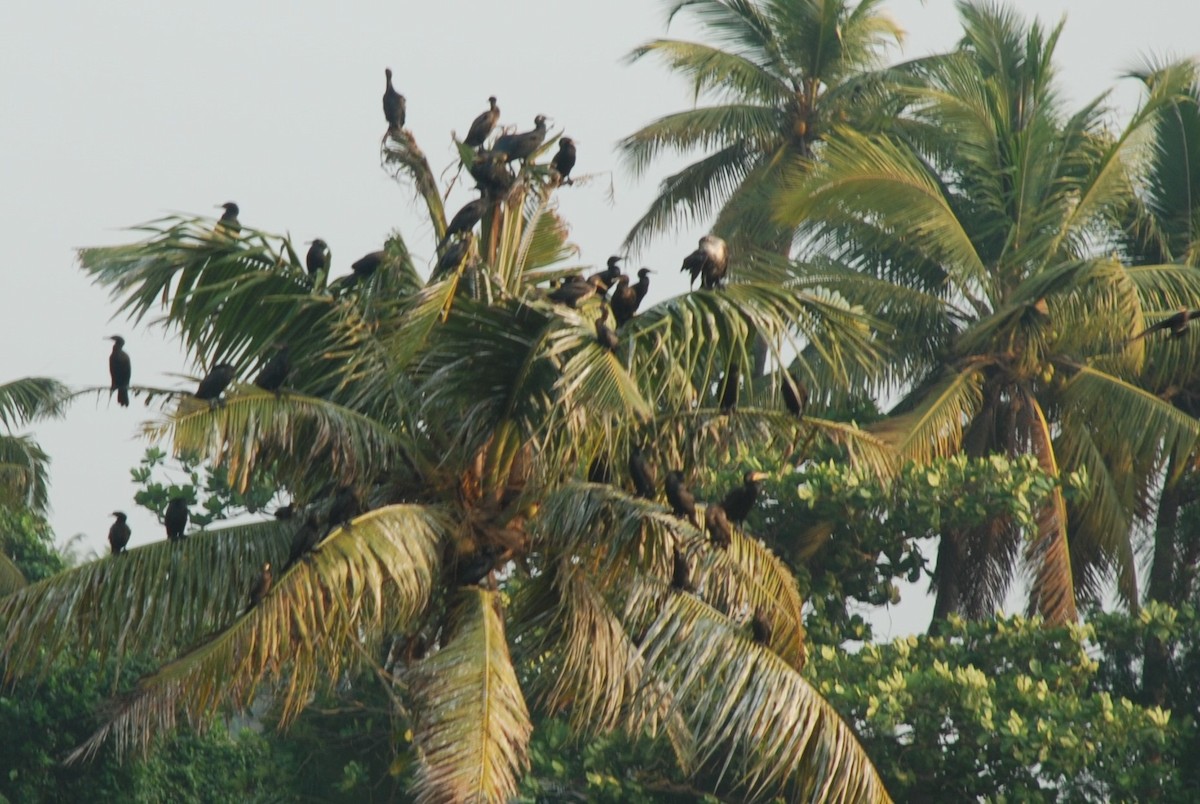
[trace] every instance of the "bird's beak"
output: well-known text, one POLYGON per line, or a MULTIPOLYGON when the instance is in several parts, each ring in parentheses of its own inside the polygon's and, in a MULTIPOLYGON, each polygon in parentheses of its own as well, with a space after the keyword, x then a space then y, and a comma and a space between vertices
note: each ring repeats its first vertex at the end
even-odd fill
POLYGON ((751 479, 755 481, 762 481, 768 479, 770 475, 765 472, 753 472, 751 475, 751 479))

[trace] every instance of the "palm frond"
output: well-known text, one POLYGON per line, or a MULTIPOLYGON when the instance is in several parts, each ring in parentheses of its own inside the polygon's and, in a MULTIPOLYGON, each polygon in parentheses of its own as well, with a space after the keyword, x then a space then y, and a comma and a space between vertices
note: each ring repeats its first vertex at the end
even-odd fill
POLYGON ((4 598, 25 586, 27 582, 20 570, 6 554, 0 552, 0 598, 4 598))
POLYGON ((473 587, 461 590, 450 642, 422 662, 415 672, 415 693, 423 702, 414 736, 421 758, 414 786, 418 802, 444 802, 459 801, 504 802, 516 795, 518 778, 528 764, 528 744, 532 729, 529 714, 508 653, 499 593, 473 587))
POLYGON ((24 423, 35 419, 61 416, 63 412, 63 404, 68 397, 69 392, 66 386, 54 379, 38 377, 28 377, 0 384, 0 424, 9 430, 24 423))
POLYGON ((658 57, 673 71, 688 77, 692 84, 693 96, 698 99, 701 94, 715 90, 719 93, 742 99, 753 99, 766 105, 784 106, 790 98, 791 88, 775 74, 742 55, 725 51, 709 45, 672 39, 655 39, 636 48, 626 58, 631 64, 647 56, 658 57))
POLYGON ((916 389, 903 403, 903 412, 894 414, 867 429, 893 447, 902 460, 925 462, 937 456, 948 456, 956 452, 962 440, 964 426, 980 408, 982 401, 982 365, 969 364, 953 371, 948 371, 927 386, 916 389))
MULTIPOLYGON (((1076 592, 1071 563, 1068 535, 1066 506, 1061 487, 1055 487, 1038 517, 1037 530, 1026 551, 1026 561, 1033 574, 1029 594, 1029 611, 1041 614, 1051 626, 1077 621, 1076 592)), ((1059 477, 1059 468, 1049 424, 1036 398, 1027 392, 1024 399, 1030 423, 1031 450, 1036 457, 1042 470, 1052 477, 1059 477)))
POLYGON ((693 150, 726 152, 726 159, 738 153, 760 153, 769 149, 778 139, 782 120, 780 112, 772 108, 749 104, 730 104, 699 108, 667 115, 645 126, 618 143, 618 149, 628 168, 636 175, 644 173, 665 150, 682 153, 693 150), (736 145, 740 146, 737 151, 729 150, 736 145))
POLYGON ((26 508, 43 515, 49 507, 49 457, 31 436, 0 435, 0 503, 26 508))

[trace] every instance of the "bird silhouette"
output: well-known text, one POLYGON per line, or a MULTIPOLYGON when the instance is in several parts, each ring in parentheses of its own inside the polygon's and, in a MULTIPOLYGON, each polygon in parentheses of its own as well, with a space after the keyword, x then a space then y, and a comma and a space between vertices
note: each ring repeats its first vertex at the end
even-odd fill
POLYGON ((111 386, 111 391, 116 391, 118 404, 123 407, 129 407, 129 386, 131 378, 131 361, 129 355, 123 351, 125 340, 119 335, 109 336, 113 343, 113 347, 109 357, 109 366, 111 386))

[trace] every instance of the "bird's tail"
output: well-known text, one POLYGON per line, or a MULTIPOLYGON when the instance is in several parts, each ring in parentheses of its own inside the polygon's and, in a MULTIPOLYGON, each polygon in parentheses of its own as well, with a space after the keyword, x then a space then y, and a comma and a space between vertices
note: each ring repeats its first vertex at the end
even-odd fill
POLYGON ((120 388, 117 392, 117 400, 119 405, 123 407, 128 407, 130 403, 129 393, 128 388, 120 388))

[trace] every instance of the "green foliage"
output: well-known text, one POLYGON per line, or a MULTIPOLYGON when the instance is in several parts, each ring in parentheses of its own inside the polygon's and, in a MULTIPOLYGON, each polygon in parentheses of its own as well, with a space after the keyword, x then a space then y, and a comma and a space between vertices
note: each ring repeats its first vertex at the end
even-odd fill
MULTIPOLYGON (((1113 688, 1105 648, 1111 631, 1146 633, 1159 625, 1155 619, 1101 618, 1099 625, 1052 627, 1020 616, 972 624, 952 616, 940 636, 906 637, 884 645, 867 644, 856 654, 826 646, 814 652, 806 669, 814 683, 855 727, 897 801, 1194 801, 1195 786, 1188 767, 1197 742, 1194 715, 1138 705, 1113 688)), ((1194 616, 1189 641, 1195 643, 1194 616)))
POLYGON ((0 552, 9 557, 29 582, 35 582, 51 576, 64 569, 66 565, 61 555, 55 550, 53 533, 48 522, 40 515, 28 509, 20 508, 14 509, 0 504, 0 552))
POLYGON ((183 496, 192 507, 199 501, 199 510, 193 507, 190 512, 190 522, 201 527, 245 513, 259 513, 277 496, 276 486, 268 472, 255 473, 253 480, 244 490, 230 484, 228 467, 222 466, 214 467, 193 456, 183 455, 177 462, 181 471, 187 475, 187 483, 166 482, 158 478, 168 469, 166 452, 156 447, 148 447, 137 467, 130 470, 135 483, 143 487, 133 496, 136 503, 161 517, 171 499, 183 496))

